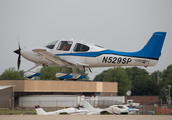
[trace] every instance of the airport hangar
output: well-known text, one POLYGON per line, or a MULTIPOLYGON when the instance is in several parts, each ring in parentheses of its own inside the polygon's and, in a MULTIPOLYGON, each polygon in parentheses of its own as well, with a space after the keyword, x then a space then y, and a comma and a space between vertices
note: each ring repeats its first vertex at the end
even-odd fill
POLYGON ((0 85, 15 85, 14 91, 15 101, 19 101, 18 100, 20 96, 33 95, 77 95, 94 96, 117 96, 118 88, 118 83, 116 82, 104 82, 86 81, 64 81, 46 80, 0 80, 0 85))

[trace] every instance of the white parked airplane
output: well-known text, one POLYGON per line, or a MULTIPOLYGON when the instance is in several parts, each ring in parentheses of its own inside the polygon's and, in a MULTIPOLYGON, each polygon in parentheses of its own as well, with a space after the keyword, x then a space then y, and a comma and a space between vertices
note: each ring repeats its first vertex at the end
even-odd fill
POLYGON ((166 33, 167 32, 155 32, 146 45, 140 50, 136 52, 121 52, 108 49, 91 43, 87 43, 83 41, 79 41, 71 39, 72 40, 58 40, 51 43, 44 47, 30 48, 25 48, 21 49, 19 44, 19 49, 14 51, 15 53, 19 54, 18 61, 18 70, 20 65, 21 60, 20 59, 21 55, 26 59, 30 61, 35 63, 34 67, 26 71, 24 75, 29 78, 40 75, 40 73, 31 72, 31 70, 41 65, 46 66, 58 66, 62 67, 62 71, 58 73, 56 73, 56 77, 60 79, 65 79, 69 78, 76 79, 81 79, 86 77, 82 75, 80 75, 76 72, 76 68, 79 68, 84 70, 85 72, 85 68, 88 68, 91 73, 91 68, 96 67, 102 67, 123 66, 152 66, 156 65, 161 55, 161 50, 165 39, 166 33), (73 71, 71 74, 67 74, 66 71, 67 67, 71 67, 73 71))
POLYGON ((104 109, 96 108, 95 108, 92 106, 86 101, 82 101, 83 105, 84 108, 89 111, 87 114, 88 115, 97 115, 105 113, 115 114, 119 115, 120 114, 128 114, 129 110, 127 106, 123 105, 113 105, 109 107, 104 109))
POLYGON ((131 115, 139 115, 139 109, 135 108, 129 108, 129 110, 128 114, 131 115))
POLYGON ((88 112, 88 110, 79 110, 75 108, 71 108, 63 109, 55 111, 50 112, 46 112, 38 105, 36 106, 35 107, 37 115, 58 115, 62 114, 77 115, 86 115, 88 112))

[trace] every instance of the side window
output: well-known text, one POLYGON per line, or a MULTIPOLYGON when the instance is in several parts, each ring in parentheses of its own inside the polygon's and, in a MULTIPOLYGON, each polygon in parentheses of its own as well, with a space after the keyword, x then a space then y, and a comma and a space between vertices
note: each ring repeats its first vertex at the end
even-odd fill
POLYGON ((74 48, 74 52, 85 52, 89 50, 90 48, 88 46, 78 43, 77 43, 74 48))
POLYGON ((58 46, 57 49, 58 50, 69 51, 73 42, 69 41, 61 41, 58 46))

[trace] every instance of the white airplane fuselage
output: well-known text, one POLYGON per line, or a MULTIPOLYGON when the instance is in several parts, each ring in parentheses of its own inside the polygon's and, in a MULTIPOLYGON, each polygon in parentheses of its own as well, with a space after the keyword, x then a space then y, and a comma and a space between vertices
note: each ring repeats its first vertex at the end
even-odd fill
POLYGON ((71 39, 71 40, 64 39, 62 40, 58 40, 51 43, 44 47, 26 48, 20 49, 20 46, 18 50, 14 51, 15 53, 19 54, 18 63, 18 67, 20 64, 20 55, 21 55, 26 59, 36 64, 36 66, 28 70, 27 72, 40 65, 54 66, 58 66, 62 67, 62 72, 58 74, 55 76, 61 79, 71 78, 75 79, 84 78, 77 74, 76 72, 76 68, 81 68, 85 69, 86 68, 103 67, 124 66, 144 66, 146 67, 151 66, 155 66, 157 63, 161 54, 161 50, 165 39, 166 33, 167 32, 155 32, 151 38, 148 42, 140 51, 134 52, 123 52, 111 50, 110 49, 99 46, 92 43, 87 43, 83 41, 79 41, 71 39), (66 67, 71 67, 73 71, 74 72, 69 75, 65 76, 67 74, 63 74, 65 73, 66 67))
POLYGON ((45 112, 42 108, 38 107, 40 108, 36 107, 35 106, 37 115, 58 115, 62 114, 77 115, 85 115, 90 111, 86 110, 79 110, 75 108, 68 108, 55 111, 49 112, 45 112))
MULTIPOLYGON (((56 55, 57 56, 58 56, 62 59, 69 59, 73 61, 77 61, 81 63, 88 64, 89 64, 90 67, 103 67, 122 66, 154 66, 157 64, 158 60, 152 60, 144 58, 131 57, 127 56, 116 55, 108 53, 106 54, 101 54, 100 50, 101 51, 109 51, 109 49, 105 48, 101 48, 94 46, 92 46, 90 50, 85 53, 86 52, 80 52, 83 54, 91 54, 88 56, 82 56, 78 55, 78 52, 71 51, 74 46, 75 44, 74 42, 70 50, 70 51, 62 51, 56 50, 56 46, 52 49, 49 49, 45 47, 26 48, 22 49, 21 51, 21 55, 26 59, 30 61, 38 64, 42 64, 56 66, 60 66, 43 57, 39 54, 32 51, 34 49, 38 49, 36 48, 42 49, 46 49, 46 51, 56 55)), ((58 45, 58 43, 61 41, 58 41, 56 45, 58 45)))

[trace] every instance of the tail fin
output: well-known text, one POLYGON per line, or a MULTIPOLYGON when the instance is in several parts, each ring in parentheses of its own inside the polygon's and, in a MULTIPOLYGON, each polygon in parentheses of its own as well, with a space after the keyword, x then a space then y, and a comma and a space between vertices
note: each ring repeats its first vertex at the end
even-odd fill
POLYGON ((36 106, 35 107, 37 115, 45 115, 47 113, 38 105, 36 106))
POLYGON ((95 108, 90 105, 87 101, 82 101, 83 103, 84 108, 90 111, 95 111, 95 108))
POLYGON ((141 57, 147 58, 156 59, 158 60, 161 55, 161 52, 164 41, 165 40, 166 32, 155 32, 152 36, 148 42, 140 51, 136 52, 135 53, 136 56, 141 57))

